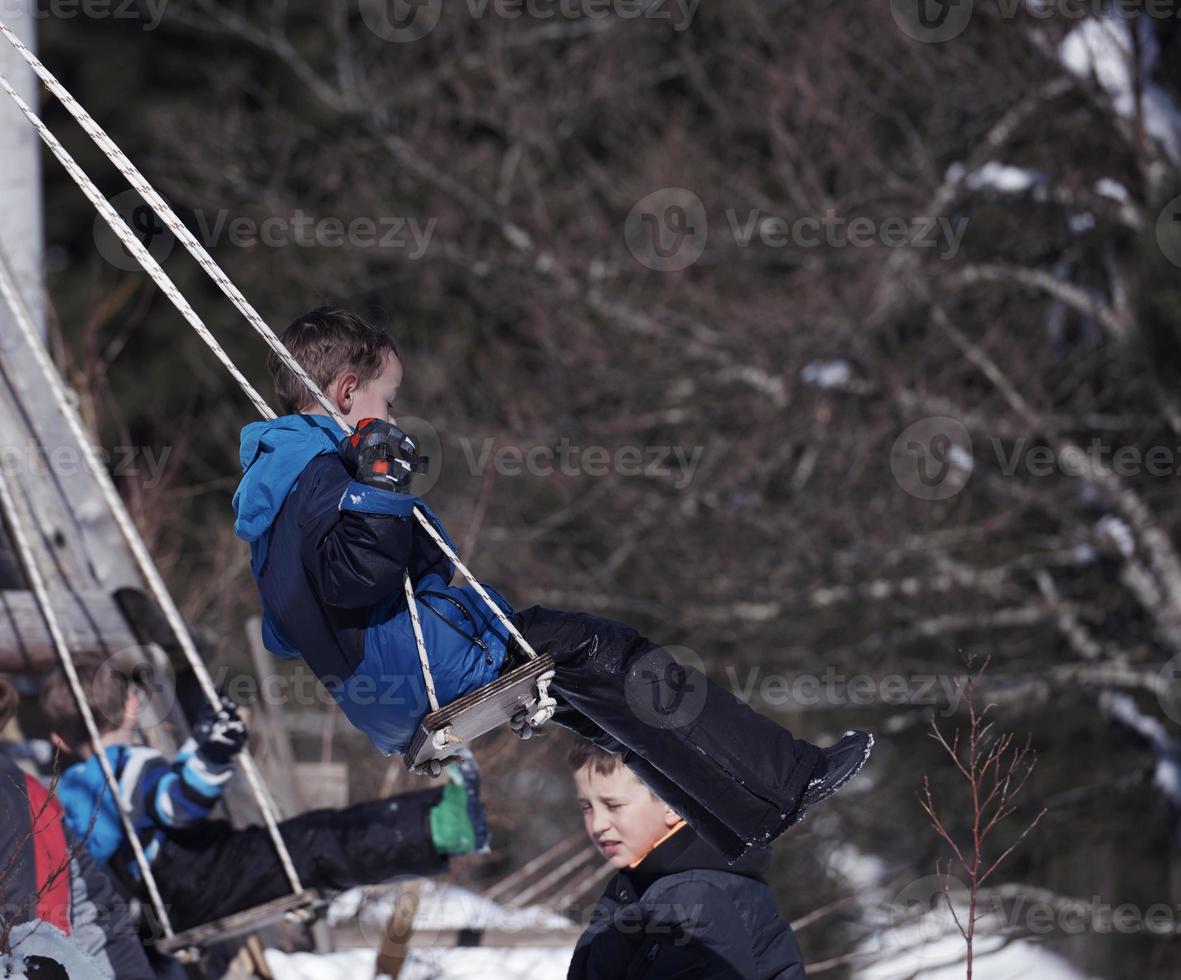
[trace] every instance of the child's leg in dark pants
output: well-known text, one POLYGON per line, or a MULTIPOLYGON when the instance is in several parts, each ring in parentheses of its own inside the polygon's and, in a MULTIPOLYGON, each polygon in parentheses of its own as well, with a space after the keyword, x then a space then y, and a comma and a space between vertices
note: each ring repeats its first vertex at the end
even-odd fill
POLYGON ((624 762, 705 838, 731 857, 738 857, 747 845, 767 844, 782 831, 796 809, 819 757, 819 748, 800 740, 694 670, 682 667, 669 653, 624 624, 590 614, 562 612, 534 606, 519 613, 515 621, 535 650, 553 655, 558 662, 551 690, 562 704, 554 719, 611 750, 625 749, 624 762))
MULTIPOLYGON (((307 888, 343 889, 365 884, 375 884, 400 875, 431 875, 447 870, 447 860, 436 851, 430 830, 429 811, 440 800, 442 788, 434 788, 343 808, 312 811, 279 823, 301 883, 307 888)), ((183 929, 285 896, 292 891, 266 829, 257 826, 235 831, 219 820, 170 836, 153 866, 175 928, 183 929)))

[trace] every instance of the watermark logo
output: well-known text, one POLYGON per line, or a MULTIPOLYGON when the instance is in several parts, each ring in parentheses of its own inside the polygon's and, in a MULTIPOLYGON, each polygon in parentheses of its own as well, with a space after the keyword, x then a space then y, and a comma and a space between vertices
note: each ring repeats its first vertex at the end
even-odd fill
POLYGON ((645 196, 632 208, 625 222, 624 233, 627 246, 637 261, 653 271, 666 272, 682 271, 696 263, 704 253, 708 242, 709 225, 704 204, 698 195, 686 188, 671 187, 660 189, 645 196))
MULTIPOLYGON (((438 223, 438 218, 421 219, 415 216, 359 216, 313 215, 299 208, 287 214, 272 214, 261 218, 233 213, 225 208, 210 212, 199 208, 190 213, 195 224, 194 237, 208 250, 224 244, 243 249, 299 247, 330 249, 380 249, 400 252, 409 261, 417 261, 427 254, 438 223)), ((175 247, 176 239, 155 211, 132 189, 111 197, 109 202, 128 225, 132 234, 157 262, 162 264, 175 247)), ((95 217, 94 238, 99 251, 111 264, 124 271, 140 271, 141 265, 102 217, 95 217)))
POLYGON ((153 31, 159 26, 164 16, 168 0, 36 0, 31 4, 26 0, 0 0, 0 19, 13 24, 17 18, 29 14, 36 20, 115 20, 124 21, 137 20, 143 22, 142 31, 153 31))
MULTIPOLYGON (((493 18, 510 22, 526 18, 532 21, 547 22, 558 18, 571 21, 600 21, 611 17, 623 21, 642 19, 669 23, 678 34, 690 28, 701 0, 464 0, 463 9, 472 21, 481 21, 493 18)), ((424 38, 434 31, 441 19, 443 0, 361 0, 361 12, 364 23, 377 37, 396 43, 409 43, 424 38)))
POLYGON ((972 439, 966 427, 956 418, 936 416, 923 419, 911 425, 895 440, 891 453, 890 464, 895 480, 909 494, 919 499, 930 501, 949 499, 959 493, 966 484, 973 470, 972 439))
POLYGON ((891 0, 891 12, 896 25, 908 36, 915 40, 926 43, 942 43, 957 37, 968 27, 973 11, 973 0, 891 0))
POLYGON ((931 875, 916 880, 906 885, 885 902, 890 924, 888 935, 918 958, 923 958, 926 950, 937 946, 941 938, 956 928, 948 903, 957 910, 967 906, 970 892, 966 885, 956 877, 948 875, 931 875))
POLYGON ((703 710, 708 692, 703 660, 688 647, 670 646, 654 648, 641 655, 631 664, 624 682, 626 700, 634 715, 650 726, 663 729, 682 728, 693 723, 703 710))
POLYGON ((760 708, 795 711, 823 707, 869 706, 879 704, 898 706, 928 706, 941 709, 940 714, 945 717, 954 716, 962 700, 969 679, 964 675, 913 673, 909 674, 891 673, 876 678, 865 674, 848 675, 829 664, 820 674, 797 671, 786 673, 767 671, 758 666, 746 668, 744 674, 734 665, 727 665, 723 671, 731 693, 746 703, 758 702, 760 708))
MULTIPOLYGON (((130 189, 120 193, 109 199, 109 203, 129 227, 134 236, 156 262, 162 264, 171 253, 175 245, 175 238, 152 208, 146 203, 138 191, 130 189)), ((141 265, 107 223, 102 214, 97 214, 94 220, 93 232, 96 245, 100 254, 116 268, 130 272, 141 271, 141 265)))
MULTIPOLYGON (((116 652, 100 664, 96 673, 95 688, 120 690, 136 698, 137 706, 136 726, 144 730, 151 729, 167 720, 176 702, 176 679, 173 667, 165 655, 146 646, 132 646, 116 652)), ((100 729, 119 728, 123 722, 123 707, 105 703, 100 699, 92 699, 91 706, 100 729)))
POLYGON ((424 418, 398 414, 396 425, 414 439, 417 444, 419 455, 428 459, 428 470, 424 473, 416 473, 412 481, 411 490, 415 496, 423 496, 436 486, 442 475, 444 460, 441 438, 438 431, 433 424, 424 418))
POLYGON ((1157 241, 1162 253, 1172 264, 1181 267, 1181 195, 1167 203, 1157 220, 1155 232, 1157 241))
MULTIPOLYGON (((1078 22, 1083 20, 1104 21, 1114 19, 1129 21, 1144 17, 1163 20, 1175 20, 1179 16, 1175 0, 996 0, 989 12, 1007 23, 1023 17, 1043 22, 1052 20, 1078 22)), ((891 0, 892 15, 897 26, 910 38, 925 43, 942 43, 958 37, 965 31, 975 12, 973 0, 891 0)))
MULTIPOLYGON (((769 249, 871 248, 935 250, 940 261, 956 257, 971 219, 964 217, 909 215, 843 215, 829 207, 821 213, 791 217, 766 213, 760 208, 727 208, 725 214, 726 245, 742 249, 757 247, 769 249)), ((630 211, 624 226, 624 239, 633 257, 645 267, 660 272, 684 271, 702 258, 710 239, 710 228, 705 206, 698 195, 684 187, 662 188, 643 197, 630 211)))
POLYGON ((394 43, 411 43, 427 36, 435 29, 441 17, 442 0, 361 0, 360 11, 364 23, 378 37, 394 43))
POLYGON ((30 474, 40 476, 51 474, 56 478, 67 480, 81 476, 88 476, 90 472, 88 457, 107 469, 113 477, 138 480, 144 489, 152 489, 160 485, 173 447, 135 446, 89 447, 69 444, 53 446, 31 441, 24 443, 0 445, 0 467, 6 475, 30 474))
POLYGON ((556 445, 540 444, 526 448, 518 445, 497 445, 494 438, 486 438, 478 444, 465 436, 460 442, 469 473, 474 476, 483 475, 490 467, 499 475, 509 477, 527 475, 544 478, 560 475, 570 477, 602 477, 614 472, 621 476, 668 480, 676 490, 683 490, 691 484, 705 451, 705 447, 623 445, 610 448, 602 445, 577 446, 564 436, 556 445))
POLYGON ((834 248, 868 248, 876 246, 891 248, 937 249, 940 260, 955 258, 970 221, 966 216, 953 219, 946 216, 909 216, 891 215, 879 219, 865 215, 847 217, 828 207, 821 215, 808 215, 789 220, 783 216, 767 215, 757 208, 740 215, 736 209, 727 209, 726 215, 733 242, 740 248, 746 248, 757 242, 764 247, 775 249, 791 246, 806 249, 822 247, 834 248))

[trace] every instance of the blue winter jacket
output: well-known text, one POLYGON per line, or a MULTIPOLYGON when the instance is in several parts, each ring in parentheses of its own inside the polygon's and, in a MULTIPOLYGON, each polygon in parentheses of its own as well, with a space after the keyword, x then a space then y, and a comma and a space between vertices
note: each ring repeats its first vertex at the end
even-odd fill
MULTIPOLYGON (((420 507, 445 540, 451 543, 437 517, 420 498, 353 482, 336 450, 343 431, 325 415, 294 415, 248 425, 242 430, 240 456, 244 474, 233 500, 238 536, 250 543, 252 564, 264 611, 263 639, 268 649, 282 658, 303 657, 350 720, 386 755, 405 751, 429 706, 403 587, 404 570, 409 569, 439 704, 443 706, 496 678, 505 657, 506 631, 470 586, 451 586, 454 566, 419 525, 412 508, 420 507)), ((498 593, 488 590, 510 617, 513 609, 498 593)))
MULTIPOLYGON (((137 830, 149 863, 154 862, 169 830, 191 826, 208 817, 233 773, 233 763, 213 764, 196 751, 196 743, 189 738, 172 762, 157 750, 145 746, 111 745, 105 751, 113 772, 131 808, 131 823, 137 830)), ((135 880, 141 874, 126 840, 117 805, 107 783, 99 759, 93 755, 85 761, 71 766, 64 771, 56 791, 71 829, 81 838, 98 864, 105 865, 114 858, 122 863, 119 872, 129 871, 135 880)))

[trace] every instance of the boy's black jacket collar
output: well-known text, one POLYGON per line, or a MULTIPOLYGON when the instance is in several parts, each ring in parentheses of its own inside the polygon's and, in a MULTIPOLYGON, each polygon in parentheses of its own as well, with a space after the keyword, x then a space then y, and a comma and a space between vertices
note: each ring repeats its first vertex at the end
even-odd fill
POLYGON ((717 849, 700 838, 689 826, 685 825, 647 854, 637 866, 620 870, 611 880, 607 890, 608 895, 623 903, 635 901, 659 878, 691 870, 715 870, 762 880, 771 863, 771 850, 767 848, 750 848, 734 865, 717 849))

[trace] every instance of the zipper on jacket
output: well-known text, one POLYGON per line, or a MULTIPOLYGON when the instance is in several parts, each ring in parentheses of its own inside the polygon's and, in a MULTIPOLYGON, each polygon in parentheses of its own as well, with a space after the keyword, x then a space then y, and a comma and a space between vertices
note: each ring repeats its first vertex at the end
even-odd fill
MULTIPOLYGON (((477 636, 467 634, 443 615, 440 611, 436 609, 428 602, 424 602, 425 606, 461 636, 478 646, 487 654, 489 646, 477 636)), ((431 596, 443 599, 458 608, 464 617, 474 628, 476 624, 472 615, 466 607, 452 596, 432 590, 425 590, 417 594, 421 596, 431 596)))

